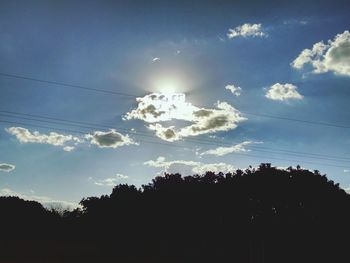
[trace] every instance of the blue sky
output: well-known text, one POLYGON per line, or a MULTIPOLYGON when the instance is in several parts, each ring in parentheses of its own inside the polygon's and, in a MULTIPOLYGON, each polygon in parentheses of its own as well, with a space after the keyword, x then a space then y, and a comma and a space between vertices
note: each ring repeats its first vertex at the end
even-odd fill
POLYGON ((47 203, 63 201, 67 204, 79 202, 82 197, 109 193, 115 183, 128 183, 140 186, 164 171, 191 174, 208 169, 226 171, 266 162, 282 167, 299 164, 303 167, 319 170, 345 188, 350 187, 350 128, 334 126, 349 126, 350 72, 350 59, 349 8, 345 1, 249 1, 173 1, 153 1, 146 3, 137 1, 2 1, 0 12, 0 73, 16 75, 18 79, 0 74, 0 120, 9 122, 0 122, 0 190, 2 194, 13 194, 47 203), (112 92, 106 93, 29 80, 22 77, 65 83, 112 92), (51 119, 44 119, 39 116, 73 121, 74 126, 51 119), (311 123, 282 120, 275 117, 310 121, 311 123), (90 123, 89 128, 80 127, 78 122, 90 123), (320 122, 334 125, 330 126, 315 124, 320 122), (131 96, 118 95, 113 92, 125 93, 131 96), (275 116, 270 118, 261 115, 275 116))

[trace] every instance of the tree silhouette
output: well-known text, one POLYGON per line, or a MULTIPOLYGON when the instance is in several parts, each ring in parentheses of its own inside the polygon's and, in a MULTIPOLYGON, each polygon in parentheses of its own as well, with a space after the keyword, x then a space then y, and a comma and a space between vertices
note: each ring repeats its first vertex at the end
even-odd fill
MULTIPOLYGON (((48 211, 36 202, 22 200, 16 197, 0 197, 1 216, 0 223, 5 226, 3 242, 7 249, 0 257, 14 259, 14 251, 26 250, 27 243, 4 242, 9 236, 14 240, 30 240, 31 250, 26 259, 58 258, 63 262, 68 260, 99 262, 109 261, 128 262, 263 262, 338 262, 346 259, 346 243, 341 239, 348 234, 348 225, 350 217, 350 196, 336 184, 318 171, 303 170, 299 165, 295 168, 279 169, 267 164, 262 164, 257 168, 250 167, 245 170, 238 170, 227 174, 208 172, 204 174, 183 177, 179 174, 167 174, 157 177, 139 189, 132 185, 123 184, 115 186, 110 195, 84 198, 80 203, 81 207, 73 211, 48 211), (55 255, 53 247, 60 248, 60 255, 55 255), (32 248, 41 246, 46 248, 45 252, 32 248)), ((19 260, 25 258, 17 254, 15 258, 19 260)))

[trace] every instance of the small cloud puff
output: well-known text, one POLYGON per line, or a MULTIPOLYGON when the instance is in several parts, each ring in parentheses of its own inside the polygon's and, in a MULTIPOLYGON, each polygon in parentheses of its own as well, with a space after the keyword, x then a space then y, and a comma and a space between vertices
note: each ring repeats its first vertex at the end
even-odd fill
POLYGON ((303 95, 302 95, 297 91, 297 87, 295 85, 286 83, 284 84, 277 83, 273 85, 272 85, 267 92, 266 91, 265 97, 272 100, 285 101, 292 100, 290 99, 299 100, 303 99, 303 95))
POLYGON ((74 146, 65 146, 63 149, 64 151, 69 152, 73 151, 75 148, 74 146))
POLYGON ((242 91, 241 87, 236 86, 238 87, 234 86, 236 85, 230 84, 232 85, 227 85, 226 84, 225 89, 231 91, 232 94, 238 97, 239 96, 241 95, 241 91, 242 91))
POLYGON ((238 37, 266 37, 267 35, 262 29, 262 24, 255 24, 245 23, 247 24, 240 25, 233 29, 230 28, 228 34, 227 32, 227 36, 230 40, 231 39, 238 37))
POLYGON ((11 164, 4 163, 0 163, 0 171, 6 172, 10 172, 15 169, 15 165, 11 164))
POLYGON ((126 145, 130 145, 135 144, 133 145, 137 145, 139 144, 135 142, 127 135, 121 135, 123 134, 117 132, 113 129, 111 130, 106 132, 100 131, 96 131, 92 134, 88 134, 84 137, 89 140, 90 140, 90 143, 96 145, 100 148, 115 148, 126 145))

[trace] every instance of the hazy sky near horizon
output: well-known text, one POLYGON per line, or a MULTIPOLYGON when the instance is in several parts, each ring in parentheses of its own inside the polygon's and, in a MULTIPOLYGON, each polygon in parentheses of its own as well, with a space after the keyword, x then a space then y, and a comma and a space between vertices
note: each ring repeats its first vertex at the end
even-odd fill
POLYGON ((350 33, 350 7, 346 1, 316 1, 51 1, 0 1, 0 195, 14 194, 46 203, 61 201, 77 204, 83 197, 110 193, 113 185, 120 183, 142 185, 163 172, 180 172, 187 175, 210 170, 224 172, 268 162, 280 167, 300 165, 309 169, 317 169, 345 188, 350 187, 350 33), (58 85, 44 81, 64 83, 69 85, 58 85))

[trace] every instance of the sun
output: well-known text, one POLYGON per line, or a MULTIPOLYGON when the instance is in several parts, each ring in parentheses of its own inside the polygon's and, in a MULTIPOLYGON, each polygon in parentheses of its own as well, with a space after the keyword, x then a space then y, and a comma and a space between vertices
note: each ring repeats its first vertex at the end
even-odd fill
POLYGON ((156 80, 154 84, 155 91, 164 94, 170 94, 179 93, 183 91, 183 87, 179 81, 175 79, 169 78, 163 78, 156 80))

